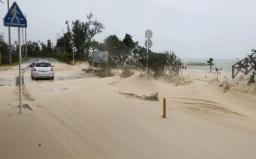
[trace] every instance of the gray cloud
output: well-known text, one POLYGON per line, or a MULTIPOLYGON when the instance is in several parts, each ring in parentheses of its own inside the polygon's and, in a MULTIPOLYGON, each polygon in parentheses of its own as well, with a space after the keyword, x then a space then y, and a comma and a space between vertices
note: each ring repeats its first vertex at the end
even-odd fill
MULTIPOLYGON (((120 37, 123 37, 125 33, 129 33, 142 44, 144 43, 144 31, 149 28, 153 29, 154 35, 153 40, 154 44, 153 51, 175 50, 178 55, 182 57, 227 57, 232 58, 244 56, 255 46, 254 38, 256 34, 255 30, 256 24, 254 20, 256 16, 256 11, 254 7, 256 5, 256 1, 252 0, 160 0, 67 0, 16 0, 27 16, 29 25, 29 38, 33 40, 40 40, 45 41, 48 39, 56 40, 57 33, 61 34, 65 29, 65 20, 71 21, 77 19, 83 20, 89 12, 92 12, 99 21, 103 22, 106 28, 102 34, 96 36, 96 39, 102 41, 107 36, 111 34, 116 34, 120 37)), ((6 11, 6 6, 0 3, 0 17, 2 18, 6 11)), ((7 36, 7 29, 3 27, 1 19, 0 28, 0 32, 7 36)))

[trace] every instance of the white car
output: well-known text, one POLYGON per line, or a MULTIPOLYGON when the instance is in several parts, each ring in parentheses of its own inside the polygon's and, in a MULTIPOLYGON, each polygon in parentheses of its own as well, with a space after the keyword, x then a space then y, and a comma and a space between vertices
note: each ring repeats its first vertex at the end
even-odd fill
POLYGON ((31 72, 31 76, 32 80, 41 79, 49 79, 53 80, 54 78, 54 71, 53 67, 51 63, 47 61, 37 61, 33 63, 31 72))

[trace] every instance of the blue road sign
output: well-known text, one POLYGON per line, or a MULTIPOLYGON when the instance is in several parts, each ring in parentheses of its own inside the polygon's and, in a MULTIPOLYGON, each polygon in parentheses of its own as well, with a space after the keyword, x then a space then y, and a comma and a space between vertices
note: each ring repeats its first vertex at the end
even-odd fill
POLYGON ((27 21, 26 18, 20 9, 16 2, 15 1, 4 18, 4 26, 11 27, 25 27, 26 29, 27 25, 27 21))

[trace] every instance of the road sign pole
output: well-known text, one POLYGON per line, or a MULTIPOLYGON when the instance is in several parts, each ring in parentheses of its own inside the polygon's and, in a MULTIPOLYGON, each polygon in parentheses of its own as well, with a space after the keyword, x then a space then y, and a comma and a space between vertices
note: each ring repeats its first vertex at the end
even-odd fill
POLYGON ((26 58, 25 51, 25 28, 22 28, 22 54, 23 58, 26 58))
POLYGON ((147 73, 149 76, 149 40, 147 40, 147 73))
POLYGON ((22 52, 21 53, 22 57, 25 57, 24 46, 24 28, 21 28, 21 46, 22 52))
MULTIPOLYGON (((21 51, 22 53, 21 45, 21 28, 26 28, 27 26, 27 20, 26 18, 20 9, 17 3, 15 2, 14 2, 8 11, 8 12, 4 18, 4 26, 9 27, 17 27, 18 29, 18 36, 19 54, 19 105, 20 113, 22 113, 22 89, 23 81, 21 69, 22 58, 21 51)), ((8 7, 9 5, 9 0, 8 1, 8 7)), ((23 34, 23 29, 22 31, 22 36, 23 34)), ((24 40, 24 38, 22 38, 23 42, 24 40)), ((9 37, 10 39, 10 35, 9 33, 9 37)))
MULTIPOLYGON (((11 29, 12 28, 8 27, 8 37, 9 51, 9 55, 8 53, 9 57, 9 64, 13 63, 12 62, 12 56, 11 43, 11 29)), ((9 1, 9 0, 7 0, 7 6, 8 12, 10 8, 9 1)))
POLYGON ((25 28, 25 58, 28 58, 28 54, 27 45, 27 28, 25 28))
POLYGON ((20 113, 22 113, 22 82, 21 67, 22 58, 21 53, 21 42, 20 31, 20 27, 18 27, 18 36, 19 50, 19 105, 20 113))
POLYGON ((11 29, 12 28, 8 27, 8 39, 9 43, 8 41, 9 45, 9 64, 13 63, 12 62, 12 52, 11 39, 11 29))

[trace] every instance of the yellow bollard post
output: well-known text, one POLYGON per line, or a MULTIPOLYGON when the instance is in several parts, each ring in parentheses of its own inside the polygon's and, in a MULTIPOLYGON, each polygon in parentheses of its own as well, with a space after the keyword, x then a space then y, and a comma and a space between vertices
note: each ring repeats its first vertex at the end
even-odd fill
POLYGON ((166 98, 163 98, 163 118, 164 118, 168 117, 166 115, 167 104, 166 106, 166 98))

